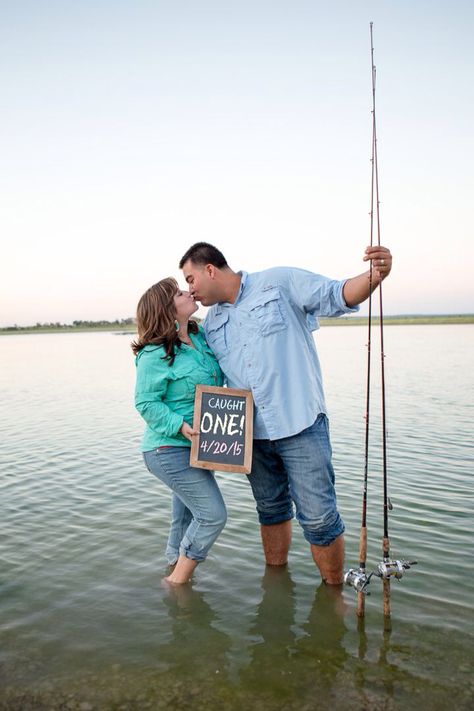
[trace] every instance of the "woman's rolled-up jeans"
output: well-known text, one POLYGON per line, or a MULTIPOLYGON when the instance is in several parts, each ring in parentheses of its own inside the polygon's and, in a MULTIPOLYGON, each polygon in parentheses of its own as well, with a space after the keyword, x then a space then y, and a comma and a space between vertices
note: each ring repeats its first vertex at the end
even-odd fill
POLYGON ((155 449, 143 453, 145 463, 149 471, 169 487, 173 491, 172 508, 172 518, 166 553, 167 561, 173 565, 181 555, 199 562, 205 560, 209 550, 224 527, 227 519, 226 507, 213 472, 189 466, 190 448, 173 446, 155 449))

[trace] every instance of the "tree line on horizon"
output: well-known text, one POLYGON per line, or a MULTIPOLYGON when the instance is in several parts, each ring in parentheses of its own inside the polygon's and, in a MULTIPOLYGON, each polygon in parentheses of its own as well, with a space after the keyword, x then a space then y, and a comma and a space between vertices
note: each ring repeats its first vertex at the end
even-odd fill
POLYGON ((71 323, 49 322, 42 323, 38 322, 34 325, 28 326, 20 326, 16 324, 1 328, 0 330, 7 331, 36 330, 59 329, 73 329, 118 327, 127 327, 135 325, 135 319, 132 317, 124 319, 117 319, 113 321, 103 320, 98 321, 86 320, 75 320, 71 323))
MULTIPOLYGON (((131 317, 123 319, 94 321, 90 320, 75 320, 71 323, 49 322, 42 323, 38 322, 34 325, 24 326, 14 325, 0 328, 0 333, 15 333, 25 331, 44 331, 108 329, 117 330, 121 328, 129 329, 136 326, 136 318, 131 317)), ((439 314, 425 315, 421 314, 403 315, 386 315, 383 320, 387 325, 394 324, 436 324, 451 323, 470 324, 474 323, 474 314, 439 314)), ((367 316, 357 316, 351 315, 338 318, 320 318, 322 325, 348 325, 367 324, 367 316)), ((380 322, 377 315, 373 320, 375 325, 380 322)), ((201 324, 202 319, 194 316, 194 320, 201 324)))

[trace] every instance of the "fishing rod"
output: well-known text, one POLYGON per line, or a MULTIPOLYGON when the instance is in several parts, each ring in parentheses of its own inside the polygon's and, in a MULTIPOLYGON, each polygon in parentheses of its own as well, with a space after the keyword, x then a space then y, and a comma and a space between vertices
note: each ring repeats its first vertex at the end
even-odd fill
MULTIPOLYGON (((359 569, 349 569, 345 576, 345 582, 353 587, 357 592, 357 616, 364 617, 365 612, 365 596, 369 594, 368 587, 370 579, 366 571, 367 545, 367 510, 368 488, 369 449, 370 409, 371 359, 372 310, 373 272, 372 261, 370 261, 369 280, 367 353, 366 405, 365 412, 365 448, 361 526, 359 544, 359 569)), ((376 167, 376 135, 375 112, 375 70, 372 52, 372 144, 371 167, 370 232, 370 246, 373 247, 374 237, 374 203, 376 167)), ((377 225, 380 226, 379 210, 377 210, 377 225)), ((378 179, 377 181, 377 207, 378 203, 378 179)), ((372 22, 371 24, 371 46, 372 44, 372 22)))
MULTIPOLYGON (((369 450, 371 354, 372 310, 372 288, 373 274, 371 261, 369 276, 369 303, 367 357, 367 367, 365 449, 361 529, 359 545, 359 568, 349 570, 344 577, 344 581, 356 590, 358 596, 357 607, 357 615, 362 618, 365 613, 365 595, 369 594, 368 586, 373 575, 381 578, 383 582, 383 601, 384 617, 389 618, 391 613, 390 604, 390 578, 401 579, 405 570, 409 569, 416 561, 390 560, 390 543, 388 529, 388 514, 392 507, 388 494, 387 457, 386 414, 384 347, 383 301, 382 281, 378 284, 379 290, 380 356, 382 408, 382 451, 383 473, 383 530, 382 549, 383 559, 368 576, 366 570, 367 543, 367 502, 369 450)), ((376 220, 377 246, 381 244, 379 187, 376 118, 376 67, 374 63, 373 26, 371 21, 370 26, 372 93, 372 132, 370 236, 370 247, 374 244, 374 200, 376 207, 376 220)))
MULTIPOLYGON (((379 285, 380 358, 381 390, 382 443, 383 479, 383 539, 382 544, 383 562, 377 566, 376 574, 383 579, 383 608, 385 617, 390 617, 390 580, 392 573, 392 569, 399 574, 399 566, 392 567, 390 560, 390 543, 388 529, 388 514, 389 508, 387 466, 386 413, 384 335, 383 322, 383 297, 382 280, 379 285)), ((372 76, 373 150, 373 171, 375 178, 377 229, 377 244, 380 245, 380 207, 378 173, 377 134, 376 127, 375 95, 376 87, 376 68, 374 62, 373 31, 373 23, 370 23, 372 76)))

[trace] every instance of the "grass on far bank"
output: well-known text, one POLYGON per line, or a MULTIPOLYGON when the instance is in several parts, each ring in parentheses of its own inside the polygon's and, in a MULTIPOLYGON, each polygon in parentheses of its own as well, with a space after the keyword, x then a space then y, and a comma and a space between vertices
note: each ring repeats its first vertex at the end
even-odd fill
MULTIPOLYGON (((132 319, 124 319, 120 321, 110 322, 103 321, 95 322, 75 322, 71 324, 37 324, 33 326, 20 327, 16 325, 8 327, 0 328, 0 335, 13 335, 35 333, 58 333, 97 332, 136 333, 136 329, 132 319)), ((384 325, 431 325, 454 324, 474 324, 474 314, 454 314, 450 315, 410 315, 384 316, 384 325)), ((320 318, 321 327, 330 326, 360 326, 368 324, 368 318, 357 316, 345 316, 337 318, 320 318)), ((375 317, 371 320, 374 325, 379 324, 379 318, 375 317)))
MULTIPOLYGON (((385 316, 383 319, 384 325, 432 325, 455 324, 474 324, 474 314, 453 314, 451 315, 407 315, 385 316)), ((344 316, 337 318, 321 318, 320 321, 321 326, 362 325, 368 325, 368 317, 350 316, 344 316)), ((371 322, 377 326, 380 322, 379 317, 373 317, 371 322)))

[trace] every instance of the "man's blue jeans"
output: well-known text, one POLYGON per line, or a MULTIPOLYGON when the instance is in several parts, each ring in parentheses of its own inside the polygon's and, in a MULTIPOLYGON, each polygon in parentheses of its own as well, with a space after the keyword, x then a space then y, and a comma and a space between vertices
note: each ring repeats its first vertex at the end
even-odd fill
POLYGON ((259 520, 262 525, 271 525, 290 520, 294 515, 293 502, 296 509, 296 517, 303 529, 306 540, 312 544, 324 546, 333 542, 344 530, 344 524, 337 510, 334 472, 331 461, 332 453, 329 435, 329 425, 326 415, 320 413, 313 425, 297 435, 277 440, 254 440, 252 470, 248 477, 257 505, 259 520))
POLYGON ((202 562, 225 525, 227 516, 225 504, 212 471, 189 466, 190 447, 172 447, 154 449, 144 453, 144 460, 148 470, 164 483, 173 491, 172 510, 172 519, 166 551, 167 560, 171 564, 175 563, 180 555, 202 562))

